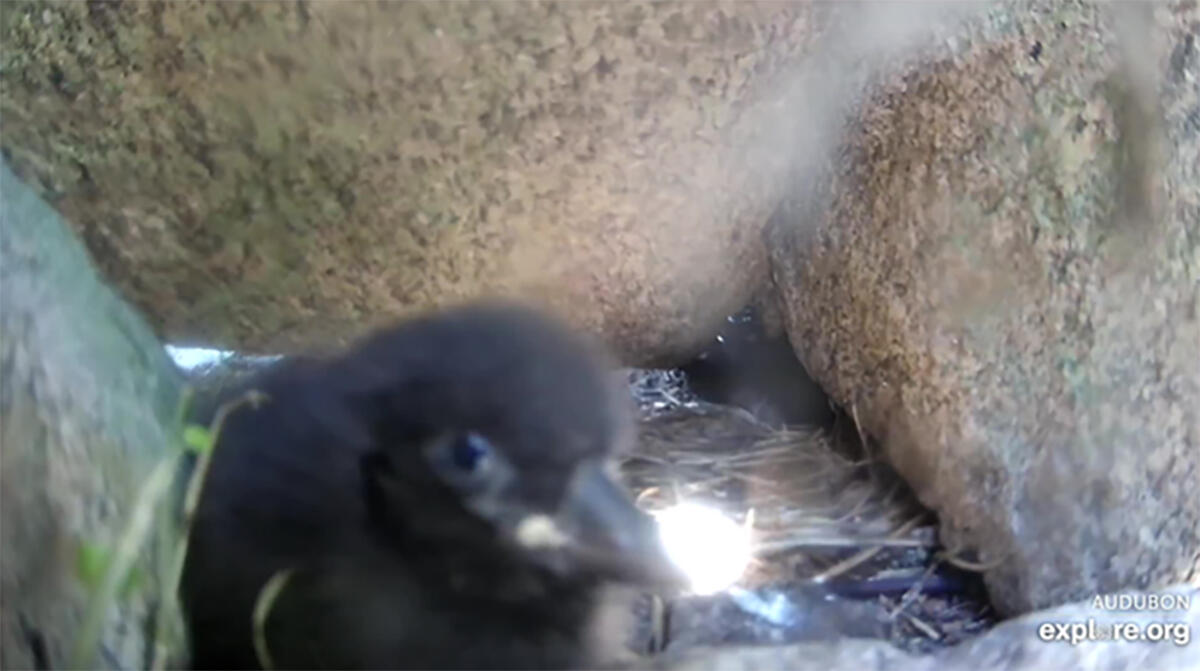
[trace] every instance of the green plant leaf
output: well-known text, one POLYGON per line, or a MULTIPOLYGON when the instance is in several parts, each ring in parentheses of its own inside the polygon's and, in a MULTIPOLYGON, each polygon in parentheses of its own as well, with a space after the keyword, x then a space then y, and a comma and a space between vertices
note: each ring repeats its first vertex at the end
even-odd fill
POLYGON ((133 566, 126 578, 121 588, 120 595, 121 598, 127 598, 136 590, 143 586, 146 580, 146 572, 139 566, 133 566))
POLYGON ((184 442, 188 450, 200 454, 205 454, 211 451, 213 447, 214 441, 213 435, 207 428, 197 425, 187 425, 184 429, 183 436, 184 442))
POLYGON ((85 541, 79 547, 77 558, 77 573, 80 580, 91 590, 97 589, 111 560, 111 553, 110 549, 98 544, 85 541))
MULTIPOLYGON (((86 541, 80 544, 77 556, 77 573, 79 578, 90 591, 98 589, 112 562, 112 553, 111 549, 100 544, 86 541)), ((135 565, 125 577, 120 588, 120 596, 124 597, 129 595, 132 591, 144 583, 145 579, 145 573, 135 565)))

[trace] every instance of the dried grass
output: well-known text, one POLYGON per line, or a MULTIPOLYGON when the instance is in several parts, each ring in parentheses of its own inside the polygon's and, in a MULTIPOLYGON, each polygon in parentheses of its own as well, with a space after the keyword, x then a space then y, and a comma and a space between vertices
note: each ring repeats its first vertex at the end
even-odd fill
POLYGON ((756 556, 768 558, 798 550, 833 549, 840 551, 875 550, 882 548, 934 548, 932 526, 917 530, 924 513, 896 481, 887 482, 873 474, 872 463, 848 457, 847 446, 838 446, 828 430, 813 428, 776 428, 764 424, 740 408, 694 403, 646 419, 641 423, 639 444, 622 462, 622 473, 644 510, 658 510, 686 500, 710 505, 743 522, 753 514, 752 541, 756 556))
POLYGON ((892 624, 892 643, 914 652, 952 644, 991 626, 991 608, 980 598, 930 595, 923 589, 947 555, 938 545, 935 517, 922 507, 903 483, 886 465, 860 455, 866 454, 858 430, 833 431, 819 428, 769 426, 741 408, 702 403, 677 390, 669 400, 659 394, 652 405, 644 403, 638 444, 621 462, 621 473, 642 508, 653 512, 686 500, 715 508, 750 527, 755 560, 741 583, 744 588, 772 587, 781 589, 843 581, 899 580, 913 585, 897 597, 875 596, 881 610, 892 624))

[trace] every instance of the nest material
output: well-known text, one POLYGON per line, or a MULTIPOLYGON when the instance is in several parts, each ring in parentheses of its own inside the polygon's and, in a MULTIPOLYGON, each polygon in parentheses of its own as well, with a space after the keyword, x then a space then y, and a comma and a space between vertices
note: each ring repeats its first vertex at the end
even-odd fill
MULTIPOLYGON (((828 431, 810 428, 774 428, 760 423, 753 415, 739 408, 698 403, 642 420, 638 448, 626 457, 621 468, 627 482, 644 508, 655 511, 685 500, 718 508, 734 519, 751 524, 754 550, 763 569, 803 550, 812 555, 838 556, 850 551, 884 547, 902 554, 928 550, 935 545, 934 530, 924 514, 894 477, 873 471, 868 462, 853 459, 838 449, 828 431)), ((820 577, 833 578, 839 570, 820 577)), ((760 578, 771 580, 770 572, 760 578)))
POLYGON ((946 588, 934 517, 918 504, 903 482, 887 466, 866 457, 856 431, 769 426, 744 409, 698 402, 686 390, 686 382, 664 375, 632 377, 634 396, 643 410, 638 446, 622 460, 621 472, 643 508, 654 511, 685 501, 711 506, 750 526, 755 559, 739 587, 784 591, 823 624, 820 630, 745 634, 740 641, 728 640, 730 630, 747 630, 747 623, 729 621, 730 608, 717 597, 707 603, 688 598, 687 609, 701 608, 712 615, 688 618, 692 623, 709 617, 712 636, 676 631, 672 636, 692 644, 779 642, 829 637, 829 621, 838 622, 843 636, 878 636, 911 651, 925 651, 956 642, 990 627, 993 616, 974 575, 965 577, 962 589, 946 588), (840 589, 863 592, 891 582, 884 596, 826 601, 840 589))

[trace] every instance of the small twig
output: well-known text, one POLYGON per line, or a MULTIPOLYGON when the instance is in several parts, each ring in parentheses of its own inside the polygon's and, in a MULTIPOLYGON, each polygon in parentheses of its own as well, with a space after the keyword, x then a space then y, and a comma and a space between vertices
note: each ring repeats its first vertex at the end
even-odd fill
POLYGON ((861 426, 861 424, 858 418, 857 407, 857 403, 851 403, 851 417, 854 423, 857 435, 858 435, 863 450, 863 454, 869 457, 869 446, 867 438, 861 426))
POLYGON ((186 492, 183 511, 186 528, 190 530, 191 523, 198 503, 212 458, 212 454, 215 450, 225 422, 230 414, 245 405, 249 405, 252 409, 256 409, 269 398, 265 393, 252 388, 235 400, 225 403, 218 409, 210 426, 213 443, 210 449, 201 454, 186 492))
POLYGON ((673 395, 665 388, 661 388, 656 391, 663 397, 674 407, 685 407, 686 404, 673 395))
MULTIPOLYGON (((175 613, 173 606, 174 592, 170 595, 160 598, 155 619, 151 664, 152 669, 164 669, 167 663, 167 657, 173 648, 173 644, 179 641, 180 634, 176 623, 172 618, 175 613)), ((174 529, 170 506, 164 506, 158 516, 158 540, 156 551, 158 562, 158 575, 161 577, 170 575, 173 562, 170 547, 174 529)), ((182 390, 175 418, 172 427, 179 432, 185 425, 188 413, 195 396, 195 389, 189 385, 182 390)), ((169 585, 164 589, 164 593, 171 591, 173 587, 169 585)), ((182 441, 182 436, 177 435, 177 439, 182 441)))
POLYGON ((865 488, 866 490, 865 495, 861 497, 859 501, 848 511, 836 520, 838 522, 843 522, 852 518, 863 510, 876 493, 870 488, 865 488))
POLYGON ((940 632, 911 613, 905 612, 901 612, 911 624, 929 638, 935 641, 939 641, 943 638, 940 632))
POLYGON ((275 573, 263 586, 256 599, 252 614, 252 630, 253 642, 257 659, 264 670, 274 669, 274 665, 266 639, 265 630, 266 621, 274 604, 294 573, 294 569, 286 569, 275 573))
POLYGON ((126 526, 122 532, 113 555, 106 569, 99 586, 89 602, 83 622, 71 654, 70 668, 87 668, 93 666, 102 626, 109 606, 114 600, 121 585, 132 566, 154 519, 158 501, 162 500, 171 486, 175 469, 177 454, 173 453, 157 463, 139 491, 126 526))
MULTIPOLYGON (((879 552, 885 546, 878 545, 863 550, 848 558, 837 563, 818 574, 812 580, 816 582, 822 582, 842 574, 865 562, 879 552)), ((918 526, 925 515, 920 513, 902 525, 889 535, 889 538, 896 539, 910 532, 918 526)))
POLYGON ((962 559, 949 551, 942 551, 935 557, 957 568, 967 571, 982 573, 989 571, 1001 565, 1009 556, 1011 552, 1006 552, 991 561, 985 562, 974 562, 962 559))
POLYGON ((654 654, 664 650, 666 643, 667 629, 665 604, 663 598, 657 594, 650 594, 650 621, 651 625, 649 653, 654 654))
MULTIPOLYGON (((175 596, 171 591, 171 587, 164 582, 163 594, 160 598, 155 619, 153 650, 150 668, 155 670, 164 669, 175 642, 179 641, 180 632, 172 618, 175 614, 173 607, 175 596)), ((163 506, 158 515, 159 527, 156 551, 158 558, 158 576, 170 576, 175 562, 170 551, 175 528, 169 506, 163 506)))
POLYGON ((631 462, 642 461, 654 464, 660 466, 668 467, 673 465, 671 461, 663 458, 642 453, 631 453, 624 458, 622 465, 623 467, 631 462))
MULTIPOLYGON (((268 398, 265 394, 256 390, 249 390, 240 397, 219 407, 210 426, 212 445, 200 455, 188 484, 184 498, 182 527, 172 558, 170 571, 165 582, 166 587, 162 612, 169 613, 174 609, 190 543, 191 528, 207 474, 212 455, 216 448, 227 417, 235 410, 247 404, 255 409, 268 398)), ((164 646, 156 646, 156 652, 152 667, 156 671, 165 668, 166 660, 164 646)))
POLYGON ((902 596, 898 603, 896 611, 892 613, 891 618, 894 619, 897 614, 901 613, 922 594, 921 588, 928 579, 932 576, 938 565, 935 560, 927 566, 922 575, 902 596))
POLYGON ((640 505, 648 498, 653 496, 661 492, 661 488, 657 486, 651 486, 638 493, 635 498, 635 504, 640 505))
POLYGON ((931 547, 929 543, 917 539, 873 538, 826 536, 800 536, 790 540, 762 543, 755 547, 754 552, 759 555, 774 554, 798 548, 817 547, 859 547, 868 546, 872 554, 886 547, 931 547))
POLYGON ((739 479, 752 484, 765 488, 769 491, 775 492, 782 484, 769 478, 766 478, 739 472, 718 466, 713 467, 716 472, 731 478, 739 479))

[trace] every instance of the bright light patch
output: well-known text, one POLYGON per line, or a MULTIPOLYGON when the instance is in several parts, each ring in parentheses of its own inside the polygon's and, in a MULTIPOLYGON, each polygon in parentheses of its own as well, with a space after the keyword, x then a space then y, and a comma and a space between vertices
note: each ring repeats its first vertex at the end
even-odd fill
POLYGON ((740 578, 750 559, 749 531, 715 509, 693 504, 682 504, 671 508, 653 513, 658 522, 661 537, 669 557, 689 578, 693 591, 699 594, 711 594, 728 588, 740 578))
POLYGON ((165 349, 179 367, 188 370, 201 366, 216 363, 234 354, 230 352, 205 348, 165 346, 165 349))
POLYGON ((516 537, 519 543, 530 548, 555 547, 567 544, 567 538, 549 516, 535 514, 527 517, 520 522, 516 529, 516 537))

